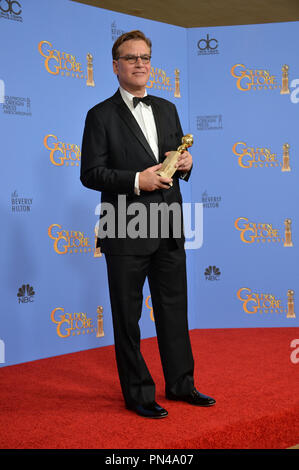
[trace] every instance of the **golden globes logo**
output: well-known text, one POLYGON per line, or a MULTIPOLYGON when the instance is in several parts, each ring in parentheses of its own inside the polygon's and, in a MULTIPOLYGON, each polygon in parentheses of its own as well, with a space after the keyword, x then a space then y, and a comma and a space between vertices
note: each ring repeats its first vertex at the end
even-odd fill
POLYGON ((55 76, 59 75, 81 79, 86 79, 86 85, 94 87, 95 85, 93 77, 93 57, 89 52, 86 57, 87 60, 86 75, 83 69, 82 63, 78 61, 74 55, 54 48, 52 44, 48 41, 40 41, 38 45, 38 50, 42 57, 44 57, 44 65, 48 73, 55 76))
POLYGON ((262 147, 255 147, 249 146, 244 142, 236 142, 232 148, 233 153, 238 157, 238 162, 239 166, 246 169, 251 168, 255 168, 268 167, 266 168, 280 167, 282 172, 291 171, 290 164, 290 144, 285 144, 283 145, 281 162, 278 158, 277 153, 272 152, 270 148, 262 147))
POLYGON ((285 313, 287 318, 296 318, 294 307, 294 290, 287 290, 287 305, 285 308, 282 304, 281 300, 272 294, 258 293, 252 292, 251 288, 240 288, 237 293, 237 297, 242 303, 244 312, 248 314, 257 314, 255 313, 264 314, 273 313, 280 314, 285 313))
POLYGON ((284 236, 279 234, 279 230, 273 227, 273 225, 268 223, 250 222, 248 218, 240 217, 236 219, 234 225, 237 230, 241 232, 240 235, 241 241, 248 244, 256 242, 259 243, 273 242, 280 243, 284 243, 283 247, 292 247, 293 245, 292 241, 291 224, 291 219, 286 219, 284 223, 285 225, 284 236))
POLYGON ((285 226, 284 237, 279 234, 279 230, 273 227, 273 225, 268 223, 250 222, 248 218, 240 217, 236 219, 234 225, 237 230, 241 232, 240 235, 241 241, 248 244, 256 242, 261 243, 272 242, 281 243, 283 242, 285 247, 289 247, 293 246, 291 234, 291 220, 286 218, 285 222, 285 226))
POLYGON ((90 242, 90 238, 86 236, 83 232, 63 229, 61 225, 57 224, 51 224, 48 229, 48 235, 54 242, 54 250, 57 254, 61 255, 69 253, 85 253, 94 251, 94 248, 91 248, 90 242))
POLYGON ((103 314, 100 320, 99 318, 99 311, 100 307, 102 313, 103 308, 98 306, 97 328, 94 324, 92 318, 88 317, 87 313, 83 312, 70 313, 66 312, 64 308, 59 307, 53 309, 51 313, 51 321, 57 325, 56 328, 57 335, 61 338, 67 338, 73 336, 86 335, 96 333, 96 337, 104 337, 103 326, 103 314))
POLYGON ((66 143, 58 140, 57 135, 49 134, 44 137, 43 143, 46 149, 50 151, 50 160, 53 165, 58 166, 79 166, 81 155, 81 151, 79 146, 75 144, 66 143))
POLYGON ((276 76, 271 74, 269 70, 263 69, 258 69, 247 67, 243 64, 236 64, 231 67, 230 73, 236 80, 236 84, 237 88, 241 91, 258 90, 268 90, 277 89, 281 86, 277 84, 276 76))
POLYGON ((173 92, 174 93, 174 97, 179 98, 181 97, 180 90, 180 70, 176 68, 174 72, 175 76, 175 86, 172 85, 170 76, 167 76, 167 74, 164 70, 159 68, 151 67, 150 76, 149 80, 145 88, 151 89, 155 89, 164 91, 173 92))
POLYGON ((153 312, 153 308, 151 304, 150 303, 151 296, 150 295, 146 297, 145 303, 146 307, 150 310, 150 317, 153 322, 155 321, 153 312))

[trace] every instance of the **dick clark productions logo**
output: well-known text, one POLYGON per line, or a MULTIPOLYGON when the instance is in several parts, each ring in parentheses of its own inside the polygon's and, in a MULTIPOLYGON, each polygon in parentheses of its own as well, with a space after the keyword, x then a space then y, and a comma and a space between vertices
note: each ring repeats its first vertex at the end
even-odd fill
POLYGON ((207 33, 206 38, 202 38, 197 42, 198 54, 199 55, 219 54, 218 45, 218 40, 214 38, 210 38, 209 33, 208 35, 207 33))
POLYGON ((0 0, 0 18, 5 18, 11 20, 19 21, 22 22, 23 20, 21 15, 22 11, 22 7, 19 1, 15 0, 0 0))

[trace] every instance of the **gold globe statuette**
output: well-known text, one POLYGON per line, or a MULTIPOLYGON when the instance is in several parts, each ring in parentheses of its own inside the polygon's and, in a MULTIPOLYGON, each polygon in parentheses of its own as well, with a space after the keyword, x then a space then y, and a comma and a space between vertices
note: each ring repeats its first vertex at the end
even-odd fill
POLYGON ((292 290, 288 290, 287 294, 288 296, 288 307, 287 318, 296 318, 296 316, 294 310, 294 291, 292 290))
POLYGON ((95 236, 95 241, 94 256, 95 258, 100 257, 102 257, 101 249, 99 245, 98 247, 98 225, 96 225, 94 230, 95 236))
POLYGON ((174 96, 175 98, 179 98, 181 97, 180 90, 180 71, 179 69, 175 69, 175 89, 174 96))
POLYGON ((285 225, 285 238, 284 247, 292 247, 293 245, 292 241, 291 224, 291 219, 285 219, 284 223, 285 225))
POLYGON ((93 76, 93 58, 92 54, 88 53, 86 57, 87 59, 87 78, 86 85, 94 87, 95 85, 94 79, 93 76))
POLYGON ((104 336, 103 323, 103 308, 102 306, 98 306, 97 309, 97 332, 96 336, 97 338, 102 337, 104 336))
POLYGON ((289 79, 288 75, 289 67, 288 65, 283 65, 282 68, 282 87, 280 93, 281 94, 289 94, 290 92, 288 84, 289 79))
MULTIPOLYGON (((193 134, 187 134, 182 137, 182 145, 180 145, 176 151, 171 151, 168 156, 164 160, 160 169, 156 171, 156 175, 157 174, 162 177, 171 178, 177 169, 175 166, 177 164, 179 156, 190 147, 193 145, 193 134)), ((172 183, 169 184, 172 186, 172 183)))
POLYGON ((284 172, 288 171, 291 171, 290 164, 290 160, 289 153, 290 145, 286 143, 286 144, 283 145, 283 163, 282 170, 280 170, 284 172))

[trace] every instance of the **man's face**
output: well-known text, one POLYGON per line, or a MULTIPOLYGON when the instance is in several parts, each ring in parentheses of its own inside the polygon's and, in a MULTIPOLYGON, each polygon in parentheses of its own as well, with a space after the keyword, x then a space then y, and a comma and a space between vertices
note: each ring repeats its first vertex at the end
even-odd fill
MULTIPOLYGON (((132 94, 137 93, 144 93, 146 85, 149 79, 151 66, 150 62, 144 65, 139 57, 137 62, 133 64, 129 63, 124 59, 113 60, 113 71, 118 77, 120 86, 132 94)), ((146 55, 150 56, 150 50, 145 41, 132 39, 124 42, 118 49, 119 56, 139 56, 146 55)))

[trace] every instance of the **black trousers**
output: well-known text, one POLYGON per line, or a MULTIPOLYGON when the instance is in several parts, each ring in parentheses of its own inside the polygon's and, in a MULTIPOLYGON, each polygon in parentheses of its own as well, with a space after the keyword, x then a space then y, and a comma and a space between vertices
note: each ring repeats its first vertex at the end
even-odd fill
POLYGON ((194 364, 189 335, 187 315, 187 298, 186 259, 185 250, 178 248, 173 239, 161 239, 159 248, 153 254, 144 256, 116 255, 105 255, 107 267, 114 333, 116 359, 121 386, 126 405, 130 407, 139 404, 147 404, 155 400, 155 385, 140 350, 140 335, 139 322, 141 315, 143 300, 143 288, 146 277, 148 277, 160 355, 164 374, 166 389, 179 396, 190 393, 194 386, 193 374, 194 370, 194 364))

